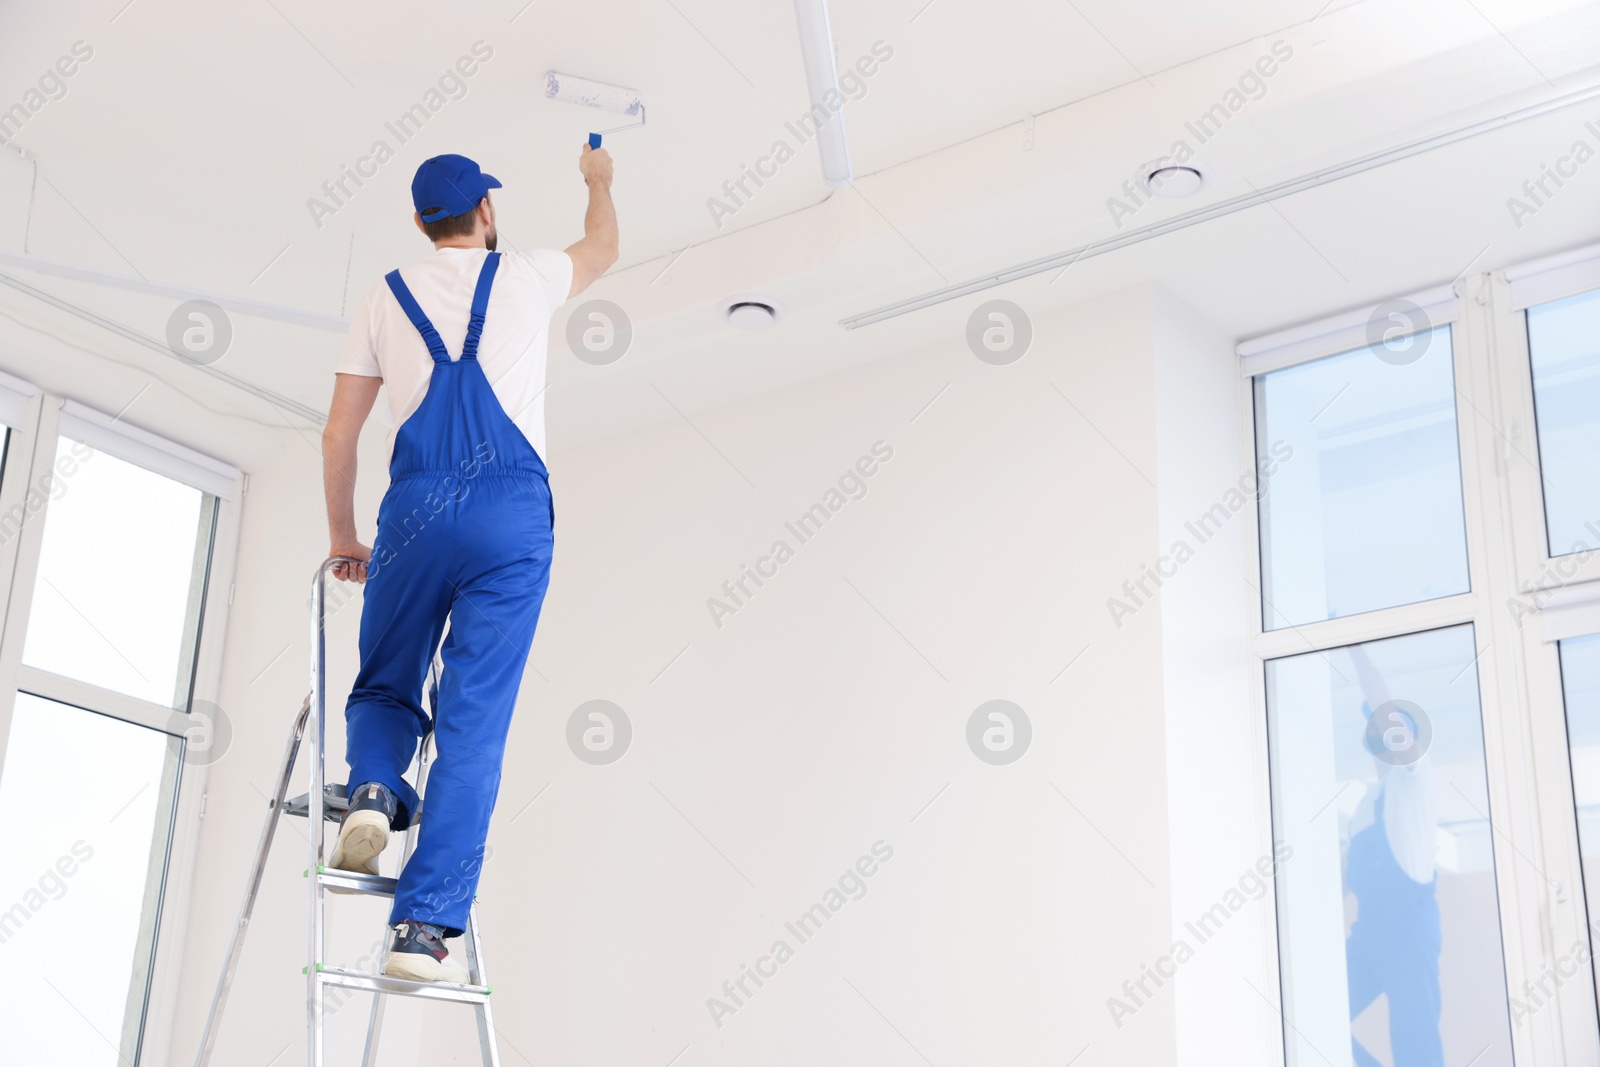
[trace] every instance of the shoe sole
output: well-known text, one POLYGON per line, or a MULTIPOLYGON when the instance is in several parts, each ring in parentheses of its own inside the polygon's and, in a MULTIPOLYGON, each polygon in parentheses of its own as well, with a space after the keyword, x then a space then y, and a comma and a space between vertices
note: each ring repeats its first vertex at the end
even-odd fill
POLYGON ((404 952, 388 954, 384 968, 384 975, 415 981, 464 985, 469 984, 468 976, 457 968, 436 960, 432 956, 421 953, 404 952))
POLYGON ((387 846, 390 830, 387 817, 377 811, 359 811, 349 815, 341 830, 337 845, 329 864, 331 868, 352 873, 378 875, 378 858, 387 846))

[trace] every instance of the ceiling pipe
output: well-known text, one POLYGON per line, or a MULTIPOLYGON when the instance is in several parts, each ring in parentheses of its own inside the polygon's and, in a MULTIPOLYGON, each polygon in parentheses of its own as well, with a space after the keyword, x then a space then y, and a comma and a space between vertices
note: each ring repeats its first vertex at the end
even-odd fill
POLYGON ((0 272, 0 283, 57 309, 192 368, 249 395, 265 401, 284 415, 294 415, 315 426, 323 426, 327 420, 327 414, 282 394, 236 376, 210 365, 199 365, 183 359, 166 343, 109 318, 0 272))
POLYGON ((185 286, 158 282, 30 254, 0 250, 0 265, 91 284, 180 300, 206 299, 231 312, 341 334, 348 332, 349 322, 347 318, 185 286))
POLYGON ((825 183, 834 189, 849 185, 853 177, 838 85, 836 54, 829 22, 826 0, 794 0, 805 70, 813 113, 819 108, 829 117, 817 123, 817 143, 825 183))

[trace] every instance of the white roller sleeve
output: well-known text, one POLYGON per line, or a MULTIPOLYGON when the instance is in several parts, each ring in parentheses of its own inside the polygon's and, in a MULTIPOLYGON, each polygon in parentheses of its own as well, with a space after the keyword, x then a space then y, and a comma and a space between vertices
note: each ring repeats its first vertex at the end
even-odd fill
POLYGON ((591 81, 549 71, 546 80, 545 96, 550 99, 632 116, 638 116, 643 103, 638 93, 633 90, 591 81))

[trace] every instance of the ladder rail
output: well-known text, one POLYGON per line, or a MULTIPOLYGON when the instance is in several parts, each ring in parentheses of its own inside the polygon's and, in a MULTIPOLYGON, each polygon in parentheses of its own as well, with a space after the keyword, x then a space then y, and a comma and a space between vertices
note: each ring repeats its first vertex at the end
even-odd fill
POLYGON ((336 565, 361 563, 351 557, 338 556, 325 559, 317 568, 312 585, 310 672, 311 676, 311 722, 309 732, 309 758, 308 819, 308 834, 308 892, 309 896, 307 990, 307 1050, 309 1067, 324 1067, 323 1023, 325 1016, 324 986, 317 968, 325 957, 324 884, 319 876, 325 849, 325 820, 321 817, 325 786, 326 701, 326 627, 325 596, 327 575, 336 565))
MULTIPOLYGON (((370 1012, 362 1062, 362 1067, 376 1067, 383 1019, 386 1008, 386 993, 381 989, 375 989, 370 1012)), ((420 798, 425 791, 427 775, 430 765, 430 754, 434 739, 432 726, 420 741, 416 764, 416 790, 420 798)), ((406 834, 404 848, 399 869, 403 870, 414 851, 420 830, 421 802, 417 811, 413 813, 406 834)), ((430 668, 433 681, 430 691, 430 705, 432 713, 436 718, 438 711, 438 676, 441 669, 437 652, 430 668)), ((475 973, 473 981, 482 984, 475 973)))
MULTIPOLYGON (((474 1004, 474 1011, 484 1067, 501 1067, 490 999, 486 997, 474 1004)), ((465 943, 470 982, 487 987, 487 982, 478 917, 478 905, 475 898, 470 907, 465 943)))
POLYGON ((212 1000, 195 1067, 207 1067, 218 1033, 220 1021, 242 952, 243 943, 263 878, 268 855, 284 805, 299 747, 305 731, 312 700, 309 692, 298 712, 283 756, 274 797, 269 801, 269 812, 258 841, 252 872, 248 878, 231 945, 223 965, 212 1000))

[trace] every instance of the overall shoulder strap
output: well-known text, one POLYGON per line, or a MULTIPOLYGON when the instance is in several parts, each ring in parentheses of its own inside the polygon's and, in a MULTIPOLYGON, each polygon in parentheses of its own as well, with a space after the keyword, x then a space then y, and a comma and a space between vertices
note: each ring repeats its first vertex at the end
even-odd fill
POLYGON ((482 267, 475 291, 471 307, 470 318, 461 356, 462 360, 475 360, 484 323, 487 306, 501 254, 497 252, 489 252, 482 267))
POLYGON ((386 274, 385 280, 404 312, 423 338, 435 363, 446 363, 451 361, 444 345, 436 330, 424 313, 401 277, 398 268, 386 274))

